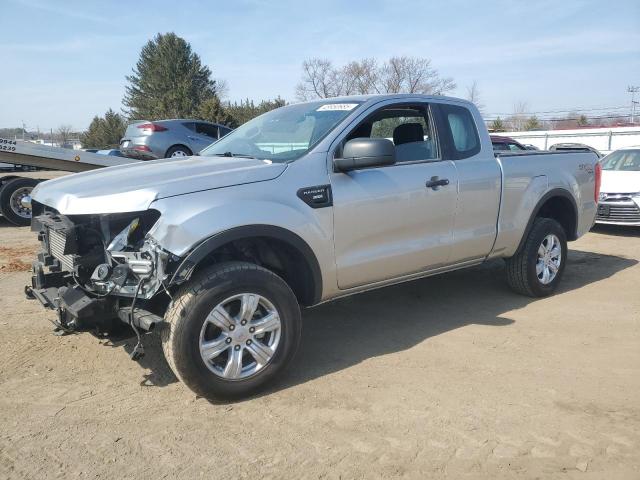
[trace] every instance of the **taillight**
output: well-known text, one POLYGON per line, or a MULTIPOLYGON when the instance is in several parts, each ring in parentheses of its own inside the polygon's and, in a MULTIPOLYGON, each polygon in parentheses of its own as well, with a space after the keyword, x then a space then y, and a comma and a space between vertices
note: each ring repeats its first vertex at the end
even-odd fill
POLYGON ((152 132, 160 132, 165 131, 168 129, 167 128, 157 124, 151 123, 145 123, 143 124, 137 125, 137 128, 151 131, 152 132))
POLYGON ((133 149, 139 151, 143 151, 150 152, 151 150, 148 146, 144 145, 137 145, 133 147, 133 149))
POLYGON ((600 162, 596 162, 595 169, 595 180, 594 199, 597 204, 599 197, 601 185, 602 169, 600 162))

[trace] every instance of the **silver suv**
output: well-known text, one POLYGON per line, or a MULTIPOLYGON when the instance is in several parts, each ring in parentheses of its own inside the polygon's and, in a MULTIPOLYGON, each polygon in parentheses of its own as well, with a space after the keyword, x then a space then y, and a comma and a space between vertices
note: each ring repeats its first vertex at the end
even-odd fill
POLYGON ((230 132, 230 128, 223 125, 197 120, 186 119, 172 119, 168 120, 151 121, 143 120, 134 122, 129 125, 120 143, 120 150, 127 157, 148 160, 165 158, 186 157, 198 153, 204 148, 230 132))
MULTIPOLYGON (((418 95, 385 95, 331 99, 286 106, 255 118, 193 157, 179 161, 165 160, 114 167, 39 183, 32 192, 33 227, 43 244, 27 294, 58 313, 58 328, 63 331, 106 330, 122 320, 141 332, 159 328, 165 355, 176 376, 202 397, 243 397, 268 384, 290 362, 299 343, 302 325, 300 306, 310 307, 345 295, 479 264, 491 258, 505 258, 507 282, 515 292, 535 297, 553 294, 561 279, 567 262, 567 243, 590 230, 596 214, 600 168, 594 153, 507 152, 495 154, 480 112, 469 101, 418 95)), ((425 308, 425 321, 437 313, 425 308)), ((141 354, 140 342, 133 355, 141 354)))

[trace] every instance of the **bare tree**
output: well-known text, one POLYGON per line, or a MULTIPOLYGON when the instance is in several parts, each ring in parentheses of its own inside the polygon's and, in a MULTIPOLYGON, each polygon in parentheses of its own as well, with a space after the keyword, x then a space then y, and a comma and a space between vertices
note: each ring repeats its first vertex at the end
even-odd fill
POLYGON ((513 110, 513 114, 509 117, 508 117, 507 121, 513 131, 519 131, 523 130, 527 120, 526 112, 527 114, 528 107, 526 102, 520 101, 514 105, 513 110))
POLYGON ((481 102, 481 97, 477 81, 475 79, 472 84, 467 87, 467 100, 475 104, 476 107, 482 112, 485 106, 481 102))
POLYGON ((390 58, 387 62, 380 65, 372 58, 366 58, 359 61, 353 61, 342 67, 336 68, 329 60, 316 58, 303 61, 302 78, 296 89, 297 97, 301 100, 308 100, 318 98, 325 98, 353 94, 396 93, 409 93, 442 94, 455 88, 455 84, 451 78, 441 77, 438 71, 433 68, 429 59, 424 58, 403 56, 390 58))
POLYGON ((73 132, 73 126, 64 124, 66 125, 60 125, 56 130, 56 134, 59 144, 64 147, 70 139, 73 132))
POLYGON ((326 98, 340 95, 338 89, 340 85, 336 85, 336 71, 331 62, 327 59, 314 58, 303 62, 303 78, 296 88, 296 95, 301 100, 309 100, 315 98, 326 98))
POLYGON ((216 90, 216 96, 221 100, 226 100, 229 94, 229 87, 228 82, 224 79, 219 78, 215 80, 216 90))

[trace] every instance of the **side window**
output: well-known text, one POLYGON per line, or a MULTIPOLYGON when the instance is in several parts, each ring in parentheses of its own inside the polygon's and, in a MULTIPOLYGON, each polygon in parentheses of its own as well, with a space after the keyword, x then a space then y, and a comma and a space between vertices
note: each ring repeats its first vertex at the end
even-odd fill
POLYGON ((510 150, 513 151, 522 151, 523 149, 517 144, 513 143, 509 143, 508 145, 510 150))
POLYGON ((219 127, 220 135, 220 137, 222 137, 226 135, 231 132, 231 129, 224 127, 219 127))
POLYGON ((183 126, 190 130, 194 132, 196 131, 195 124, 194 122, 185 122, 187 123, 183 123, 183 126))
POLYGON ((509 149, 509 147, 504 143, 497 143, 497 142, 492 144, 493 146, 493 150, 498 151, 508 151, 509 149))
POLYGON ((422 105, 394 105, 378 111, 358 125, 347 137, 346 141, 356 138, 385 138, 391 140, 396 148, 396 163, 417 161, 434 160, 439 158, 437 144, 434 137, 431 118, 427 107, 422 105))
POLYGON ((218 139, 218 126, 212 125, 205 123, 196 123, 196 133, 204 135, 209 137, 213 139, 218 139))
POLYGON ((451 138, 454 159, 462 159, 470 157, 480 152, 480 141, 473 117, 468 109, 460 106, 449 104, 440 104, 440 109, 443 114, 446 127, 449 131, 451 138))

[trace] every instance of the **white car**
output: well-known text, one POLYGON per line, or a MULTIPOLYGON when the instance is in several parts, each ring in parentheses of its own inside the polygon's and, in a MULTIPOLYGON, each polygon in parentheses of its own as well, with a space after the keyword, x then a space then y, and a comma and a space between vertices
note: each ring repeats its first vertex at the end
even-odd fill
POLYGON ((606 224, 629 225, 640 226, 640 147, 631 147, 618 150, 613 152, 601 160, 602 170, 602 182, 599 197, 598 210, 596 218, 597 223, 606 224))

